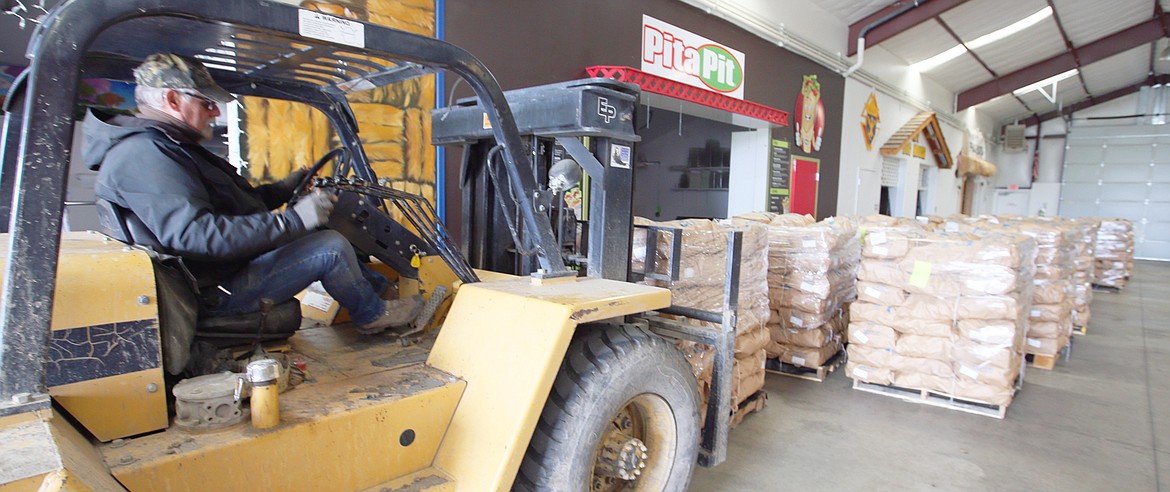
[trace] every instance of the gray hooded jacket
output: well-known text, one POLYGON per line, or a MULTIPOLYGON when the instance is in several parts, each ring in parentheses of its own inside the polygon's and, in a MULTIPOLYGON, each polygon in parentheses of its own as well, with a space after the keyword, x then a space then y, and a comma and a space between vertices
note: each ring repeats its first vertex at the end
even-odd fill
POLYGON ((84 138, 83 156, 87 167, 99 172, 95 188, 97 196, 131 211, 140 218, 161 243, 165 253, 182 256, 202 287, 216 284, 235 273, 255 257, 306 234, 302 221, 290 208, 276 214, 269 212, 287 202, 293 191, 290 185, 278 183, 254 187, 238 174, 233 166, 193 141, 181 131, 159 121, 90 111, 83 124, 84 138))

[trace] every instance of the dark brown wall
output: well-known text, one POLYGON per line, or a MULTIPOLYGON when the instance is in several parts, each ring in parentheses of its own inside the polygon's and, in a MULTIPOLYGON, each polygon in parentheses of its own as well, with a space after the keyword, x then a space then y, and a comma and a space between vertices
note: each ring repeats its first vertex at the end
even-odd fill
MULTIPOLYGON (((835 214, 837 196, 844 79, 833 71, 757 37, 729 23, 675 0, 445 0, 446 39, 468 50, 483 61, 506 90, 582 78, 585 67, 593 65, 621 65, 639 68, 642 14, 646 14, 745 53, 745 99, 789 112, 791 120, 804 75, 817 74, 820 82, 827 120, 821 149, 808 155, 822 161, 817 215, 822 218, 835 214)), ((448 179, 448 219, 458 220, 459 194, 455 183, 448 179)), ((449 176, 458 175, 458 160, 448 157, 449 176)), ((462 83, 455 97, 468 97, 471 91, 462 83)), ((794 140, 789 126, 788 139, 794 140)), ((448 76, 448 89, 454 79, 448 76)))

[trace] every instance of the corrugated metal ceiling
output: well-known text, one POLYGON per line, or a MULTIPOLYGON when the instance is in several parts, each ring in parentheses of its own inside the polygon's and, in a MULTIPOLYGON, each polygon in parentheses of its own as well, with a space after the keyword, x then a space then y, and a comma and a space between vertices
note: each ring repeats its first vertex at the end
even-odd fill
MULTIPOLYGON (((1165 36, 1170 33, 1170 22, 1159 23, 1163 38, 1155 42, 1147 42, 1157 36, 1155 28, 1152 36, 1137 37, 1134 27, 1155 20, 1158 6, 1166 7, 1170 0, 934 0, 957 4, 948 10, 919 24, 907 26, 899 33, 880 42, 880 46, 911 64, 927 59, 956 45, 955 35, 966 43, 1007 26, 1050 6, 1055 14, 1018 33, 965 53, 950 61, 922 73, 956 94, 981 92, 992 98, 975 106, 1002 123, 1036 115, 1051 116, 1055 112, 1077 104, 1084 105, 1118 93, 1170 72, 1170 62, 1155 59, 1167 45, 1165 36), (1030 76, 1053 75, 1038 68, 1038 63, 1060 56, 1068 64, 1078 59, 1082 76, 1069 78, 1059 83, 1055 103, 1035 91, 1019 96, 986 94, 995 78, 1019 72, 1030 76), (1076 49, 1117 33, 1130 37, 1127 45, 1136 46, 1091 63, 1079 52, 1074 56, 1067 43, 1076 49)), ((867 16, 901 2, 864 0, 824 0, 818 4, 848 24, 860 22, 867 16)), ((1108 53, 1126 43, 1097 44, 1108 53)))

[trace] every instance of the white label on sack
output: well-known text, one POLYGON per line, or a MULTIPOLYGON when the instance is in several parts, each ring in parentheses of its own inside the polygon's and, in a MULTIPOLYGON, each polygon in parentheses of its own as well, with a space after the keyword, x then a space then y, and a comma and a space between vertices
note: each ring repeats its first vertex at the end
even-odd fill
POLYGON ((964 365, 960 365, 959 371, 961 375, 963 375, 973 379, 978 379, 979 373, 977 370, 968 367, 964 365))
POLYGON ((855 367, 853 371, 854 376, 860 379, 868 379, 869 372, 865 370, 860 367, 855 367))
POLYGON ((806 239, 802 241, 802 246, 806 248, 811 248, 816 246, 816 240, 810 239, 806 239))
POLYGON ((1027 340, 1027 344, 1032 347, 1038 348, 1042 346, 1041 340, 1028 338, 1027 340))
POLYGON ((881 291, 873 287, 868 287, 868 286, 864 289, 864 293, 868 296, 879 299, 881 298, 881 291))
POLYGON ((365 26, 361 23, 310 10, 300 9, 299 14, 299 32, 301 36, 333 42, 361 48, 365 48, 365 26))
POLYGON ((807 291, 811 291, 816 287, 812 284, 807 282, 803 282, 799 285, 800 290, 807 291))
POLYGON ((1030 311, 1030 316, 1034 318, 1040 317, 1042 313, 1040 309, 1034 309, 1030 311))
POLYGON ((317 309, 321 311, 328 312, 332 306, 333 300, 331 297, 310 291, 306 293, 301 302, 304 305, 317 309))
POLYGON ((869 341, 869 337, 865 335, 864 331, 858 330, 853 333, 853 339, 854 339, 862 343, 866 343, 869 341))
POLYGON ((872 245, 879 245, 887 242, 887 235, 883 232, 876 232, 868 234, 868 238, 872 245))
POLYGON ((804 325, 803 320, 800 318, 795 316, 791 316, 790 321, 795 325, 799 327, 803 327, 804 325))
POLYGON ((792 359, 792 363, 795 365, 803 366, 806 362, 804 358, 793 356, 792 359))
POLYGON ((953 222, 947 222, 945 225, 945 231, 948 232, 957 232, 959 228, 957 223, 953 222))
POLYGON ((881 246, 875 246, 872 248, 872 252, 876 255, 880 256, 884 256, 888 254, 889 251, 887 247, 881 246))

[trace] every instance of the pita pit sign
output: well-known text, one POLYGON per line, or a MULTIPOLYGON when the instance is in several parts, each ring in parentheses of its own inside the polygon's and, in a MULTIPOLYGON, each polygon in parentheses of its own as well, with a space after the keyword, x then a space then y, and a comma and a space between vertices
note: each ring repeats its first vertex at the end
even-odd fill
POLYGON ((643 15, 642 71, 739 99, 743 99, 743 86, 745 58, 743 53, 648 16, 643 15))

